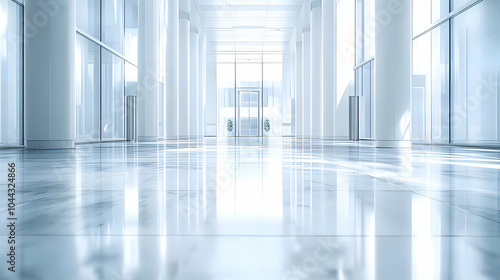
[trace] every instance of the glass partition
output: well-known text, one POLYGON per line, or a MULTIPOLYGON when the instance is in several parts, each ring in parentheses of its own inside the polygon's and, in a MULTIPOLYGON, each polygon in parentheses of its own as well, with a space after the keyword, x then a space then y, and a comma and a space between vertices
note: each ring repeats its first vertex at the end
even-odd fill
POLYGON ((139 26, 138 15, 138 0, 125 0, 125 26, 124 49, 124 54, 127 59, 136 64, 138 64, 138 30, 139 26))
POLYGON ((499 112, 500 100, 498 96, 500 92, 500 56, 499 52, 500 46, 500 34, 498 30, 498 14, 500 10, 500 1, 494 0, 485 0, 451 20, 452 26, 452 34, 451 47, 453 60, 451 73, 452 81, 452 141, 456 143, 465 141, 469 143, 498 143, 500 139, 500 116, 499 112))
POLYGON ((278 54, 276 55, 263 55, 263 87, 262 110, 262 120, 263 136, 282 136, 283 132, 283 106, 286 105, 283 98, 283 55, 278 54))
POLYGON ((287 99, 283 98, 283 73, 284 69, 283 54, 241 54, 218 54, 217 67, 217 83, 218 93, 217 97, 218 127, 218 136, 240 136, 244 137, 273 136, 283 136, 283 130, 284 116, 286 111, 288 129, 291 129, 291 95, 289 91, 287 99))
POLYGON ((125 109, 124 94, 124 61, 119 57, 104 49, 102 51, 102 78, 101 89, 102 93, 101 98, 101 140, 124 140, 125 136, 125 117, 124 113, 125 109))
POLYGON ((236 112, 235 89, 235 66, 234 55, 223 55, 219 54, 217 57, 217 136, 236 136, 236 112))
POLYGON ((120 53, 123 53, 124 31, 124 4, 123 0, 113 1, 102 1, 102 16, 101 20, 102 24, 102 41, 107 45, 120 53))
POLYGON ((93 37, 99 40, 100 38, 101 29, 100 22, 101 24, 100 6, 101 0, 77 0, 76 3, 77 14, 76 23, 76 27, 87 33, 93 37))
POLYGON ((23 36, 23 11, 21 6, 10 0, 0 0, 0 100, 0 146, 16 146, 23 145, 23 53, 22 40, 17 40, 23 36))
POLYGON ((100 141, 100 69, 101 65, 100 60, 100 46, 93 42, 77 34, 76 49, 76 80, 76 116, 77 122, 76 126, 77 136, 77 141, 82 142, 89 142, 100 141))
POLYGON ((261 117, 262 87, 263 72, 262 58, 262 54, 236 54, 236 69, 237 117, 237 131, 236 136, 261 136, 261 117))

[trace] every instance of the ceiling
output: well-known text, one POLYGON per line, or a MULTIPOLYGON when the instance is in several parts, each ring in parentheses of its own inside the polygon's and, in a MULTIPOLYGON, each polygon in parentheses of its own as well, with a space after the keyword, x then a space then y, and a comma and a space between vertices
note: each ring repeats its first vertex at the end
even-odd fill
POLYGON ((302 7, 303 0, 194 0, 202 23, 213 51, 218 52, 282 52, 286 51, 302 7))

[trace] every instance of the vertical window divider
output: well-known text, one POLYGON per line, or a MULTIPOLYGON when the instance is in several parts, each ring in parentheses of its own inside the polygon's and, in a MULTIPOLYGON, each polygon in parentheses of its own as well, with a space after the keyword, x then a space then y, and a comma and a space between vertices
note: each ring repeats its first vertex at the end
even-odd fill
MULTIPOLYGON (((123 68, 122 75, 123 97, 123 103, 122 105, 124 121, 123 122, 123 130, 124 134, 123 136, 125 140, 127 139, 126 122, 127 124, 126 102, 127 104, 126 95, 126 77, 125 73, 126 69, 126 61, 124 58, 122 61, 123 68)), ((126 9, 125 0, 122 0, 122 20, 123 26, 122 33, 123 37, 122 44, 122 48, 123 56, 126 57, 125 54, 125 50, 126 32, 125 27, 126 29, 126 9)))
MULTIPOLYGON (((449 60, 448 67, 448 100, 449 98, 448 105, 448 138, 449 136, 448 143, 452 145, 452 136, 453 130, 452 132, 453 127, 452 122, 452 111, 453 107, 452 104, 453 100, 452 89, 452 72, 453 66, 452 55, 452 35, 453 37, 452 28, 452 23, 451 19, 448 19, 448 62, 449 60)), ((449 7, 451 11, 451 0, 450 0, 450 4, 449 7)))
MULTIPOLYGON (((20 131, 21 129, 21 134, 20 145, 24 147, 25 141, 25 86, 25 74, 24 76, 25 70, 25 53, 24 40, 22 40, 21 47, 21 83, 21 120, 20 122, 21 126, 20 131)), ((21 29, 22 27, 21 34, 22 38, 24 38, 25 33, 24 29, 25 25, 25 10, 24 5, 19 4, 21 3, 15 2, 20 5, 22 18, 21 19, 21 29)))
MULTIPOLYGON (((102 81, 103 69, 103 65, 102 56, 103 48, 101 45, 99 48, 99 55, 100 59, 99 64, 100 62, 99 69, 100 69, 99 74, 99 86, 100 90, 99 95, 99 135, 100 142, 104 141, 103 140, 102 133, 103 128, 102 123, 102 114, 103 116, 102 109, 102 99, 103 85, 102 81)), ((103 24, 102 20, 103 16, 102 10, 103 0, 99 0, 99 13, 100 17, 99 20, 100 24, 99 29, 99 40, 102 41, 103 34, 102 29, 103 31, 103 24)))

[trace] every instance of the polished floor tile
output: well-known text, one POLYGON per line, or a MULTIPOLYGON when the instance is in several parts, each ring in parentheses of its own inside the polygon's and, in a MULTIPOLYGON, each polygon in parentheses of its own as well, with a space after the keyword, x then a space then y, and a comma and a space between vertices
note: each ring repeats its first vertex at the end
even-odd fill
MULTIPOLYGON (((342 142, 269 138, 213 139, 134 144, 114 143, 79 145, 73 151, 29 151, 18 149, 0 150, 0 167, 16 162, 17 204, 17 273, 8 273, 6 265, 0 265, 0 279, 118 279, 443 279, 500 279, 500 151, 486 149, 439 146, 416 146, 412 149, 376 149, 367 145, 342 142)), ((0 183, 0 219, 7 222, 7 180, 0 183)), ((9 229, 0 226, 0 239, 7 240, 9 229)), ((7 241, 0 245, 2 255, 7 249, 7 241)))

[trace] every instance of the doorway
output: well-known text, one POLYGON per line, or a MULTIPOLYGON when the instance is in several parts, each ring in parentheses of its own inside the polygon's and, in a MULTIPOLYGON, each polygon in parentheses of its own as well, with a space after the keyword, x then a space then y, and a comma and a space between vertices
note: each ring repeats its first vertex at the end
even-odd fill
POLYGON ((260 100, 261 94, 261 90, 257 88, 241 88, 237 90, 237 95, 236 102, 237 100, 236 113, 236 136, 245 137, 257 137, 262 135, 260 126, 261 112, 260 100))

